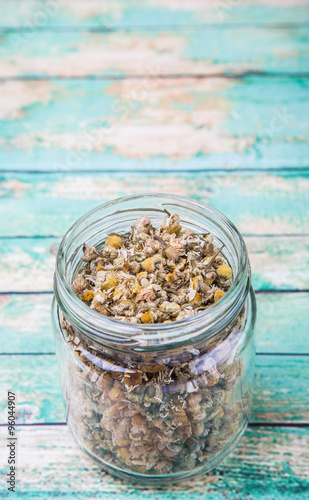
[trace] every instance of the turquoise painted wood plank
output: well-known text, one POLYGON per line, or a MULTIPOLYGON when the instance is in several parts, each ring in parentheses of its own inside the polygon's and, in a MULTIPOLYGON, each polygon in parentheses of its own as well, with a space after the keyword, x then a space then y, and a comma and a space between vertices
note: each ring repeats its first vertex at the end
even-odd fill
POLYGON ((257 317, 255 343, 257 352, 270 353, 274 352, 281 353, 286 353, 309 354, 309 344, 308 340, 309 324, 309 317, 307 313, 309 309, 309 293, 286 293, 282 294, 274 293, 257 294, 257 301, 258 313, 257 317))
POLYGON ((259 27, 244 29, 227 28, 223 30, 209 29, 156 32, 139 30, 105 33, 89 33, 71 31, 67 32, 61 31, 57 33, 37 31, 24 43, 23 33, 1 32, 1 78, 28 77, 34 78, 51 77, 121 76, 128 75, 180 75, 242 74, 250 71, 257 72, 296 74, 308 74, 309 48, 308 49, 309 28, 305 26, 295 27, 285 27, 273 29, 259 27))
POLYGON ((5 0, 1 0, 0 5, 6 6, 1 11, 1 27, 22 27, 31 30, 39 28, 68 27, 86 26, 93 28, 122 28, 142 26, 149 26, 158 28, 172 26, 178 28, 190 25, 241 25, 249 23, 255 25, 266 25, 276 23, 299 23, 309 18, 308 7, 305 0, 296 0, 284 1, 274 0, 267 2, 259 0, 235 2, 231 1, 196 1, 187 2, 176 0, 167 3, 162 0, 112 0, 105 2, 98 0, 76 0, 72 2, 65 0, 60 0, 50 3, 39 0, 11 0, 8 4, 5 0))
MULTIPOLYGON (((55 355, 40 355, 16 355, 0 356, 0 366, 2 381, 2 385, 5 389, 0 396, 0 423, 4 424, 6 420, 7 396, 7 390, 17 393, 17 423, 58 423, 65 420, 63 405, 60 392, 60 385, 55 355)), ((309 422, 309 356, 299 356, 257 355, 256 360, 256 376, 255 380, 252 421, 263 423, 309 422)))
POLYGON ((146 173, 141 177, 140 173, 104 174, 38 174, 0 174, 0 211, 10 213, 10 218, 2 219, 0 227, 0 236, 34 236, 63 235, 74 222, 85 213, 104 202, 133 193, 172 193, 195 199, 208 204, 225 213, 244 234, 296 234, 309 233, 309 205, 308 201, 309 183, 309 172, 290 173, 278 172, 274 175, 266 174, 243 174, 227 172, 210 173, 146 173))
POLYGON ((51 310, 52 294, 42 295, 0 295, 0 315, 1 333, 0 354, 5 353, 47 353, 54 352, 54 346, 51 323, 51 310))
MULTIPOLYGON (((309 236, 277 236, 269 237, 247 236, 245 240, 248 248, 253 275, 253 286, 259 290, 309 290, 309 236)), ((46 238, 42 239, 30 238, 21 239, 11 238, 2 238, 0 250, 0 273, 1 279, 0 292, 24 292, 51 291, 55 262, 55 256, 59 242, 59 238, 46 238)))
MULTIPOLYGON (((19 475, 18 492, 14 497, 28 500, 54 498, 58 496, 67 500, 80 499, 95 500, 99 498, 107 500, 179 500, 237 500, 241 499, 252 500, 308 500, 309 477, 308 434, 308 429, 266 428, 249 428, 234 452, 218 468, 206 475, 170 486, 148 487, 117 479, 102 471, 78 448, 66 426, 35 426, 20 428, 18 432, 19 444, 19 475)), ((3 484, 8 465, 4 463, 1 467, 1 480, 3 484)))
POLYGON ((300 289, 305 290, 309 288, 308 285, 309 273, 308 269, 309 255, 309 237, 295 237, 289 238, 285 237, 272 237, 268 238, 260 237, 246 237, 245 239, 249 254, 253 276, 253 286, 258 290, 270 290, 273 288, 280 290, 289 289, 300 289), (296 254, 302 260, 302 264, 294 262, 296 254), (305 265, 306 269, 302 267, 305 265))
POLYGON ((0 291, 5 292, 12 291, 14 287, 16 291, 51 291, 55 264, 55 258, 60 240, 55 238, 48 238, 46 239, 14 239, 2 240, 0 248, 0 270, 6 274, 2 276, 0 287, 0 291))
POLYGON ((17 408, 16 409, 16 423, 22 423, 47 422, 52 423, 65 421, 64 407, 61 396, 60 379, 58 372, 56 357, 55 355, 25 355, 18 356, 11 355, 7 356, 0 356, 0 369, 2 380, 1 384, 3 389, 0 398, 0 423, 3 424, 7 422, 7 414, 6 407, 7 391, 11 391, 16 393, 17 408))
MULTIPOLYGON (((257 293, 257 304, 258 312, 255 336, 256 352, 261 353, 284 353, 309 354, 308 334, 309 328, 309 320, 307 312, 309 308, 309 293, 257 293)), ((0 354, 6 353, 54 353, 54 345, 51 326, 50 311, 52 295, 16 295, 0 295, 0 313, 1 335, 0 354)))
MULTIPOLYGON (((132 138, 136 157, 129 153, 130 148, 128 143, 124 142, 120 136, 115 137, 116 146, 104 146, 102 151, 96 151, 87 138, 84 142, 78 138, 73 138, 73 144, 69 142, 60 148, 54 143, 41 141, 42 146, 38 146, 40 133, 35 134, 34 140, 38 145, 27 148, 27 136, 21 136, 8 140, 4 138, 0 139, 0 171, 23 171, 32 172, 51 171, 60 172, 118 171, 125 172, 135 171, 142 172, 148 171, 168 172, 195 171, 199 172, 223 170, 231 171, 236 170, 271 171, 285 169, 291 171, 308 170, 309 144, 304 138, 291 139, 287 137, 279 140, 273 139, 262 143, 258 142, 251 147, 244 147, 245 143, 256 143, 252 138, 243 140, 238 139, 230 141, 235 144, 226 148, 230 151, 207 153, 205 144, 200 140, 199 145, 195 145, 195 139, 199 137, 189 128, 187 137, 193 148, 187 146, 186 142, 176 150, 176 145, 184 139, 182 130, 175 131, 179 137, 176 143, 171 139, 169 149, 167 144, 167 140, 171 127, 167 126, 165 130, 161 128, 153 131, 155 138, 155 142, 151 143, 151 131, 140 127, 136 131, 132 127, 129 134, 135 132, 132 138), (246 148, 239 152, 238 146, 246 148), (139 144, 136 137, 141 137, 139 144), (160 152, 154 154, 153 149, 160 152)), ((225 142, 225 136, 219 136, 220 142, 225 142)), ((48 130, 43 137, 48 138, 48 130)), ((214 145, 209 143, 212 150, 214 145)), ((126 133, 122 129, 121 134, 126 133)), ((92 132, 96 138, 95 131, 92 132)), ((225 145, 222 150, 226 149, 225 145)))
POLYGON ((256 371, 252 420, 258 422, 290 422, 299 423, 303 421, 309 424, 309 356, 294 356, 258 355, 256 358, 256 371), (272 400, 268 404, 268 398, 272 400))
POLYGON ((74 172, 81 170, 165 170, 252 169, 261 169, 308 167, 309 149, 308 97, 309 79, 247 77, 243 79, 205 78, 194 78, 166 79, 147 76, 143 79, 128 79, 117 81, 10 81, 0 82, 0 169, 37 170, 74 172))

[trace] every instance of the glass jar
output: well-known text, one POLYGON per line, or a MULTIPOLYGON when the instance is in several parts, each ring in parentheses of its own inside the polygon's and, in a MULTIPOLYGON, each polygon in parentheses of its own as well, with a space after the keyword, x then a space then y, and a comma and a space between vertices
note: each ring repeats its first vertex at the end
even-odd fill
POLYGON ((90 212, 76 222, 63 238, 57 254, 52 315, 57 353, 68 424, 78 444, 106 470, 116 475, 150 484, 177 481, 212 469, 235 448, 247 425, 251 410, 254 360, 253 328, 255 323, 256 305, 252 287, 247 251, 242 237, 230 221, 211 207, 177 196, 148 194, 122 198, 103 205, 90 212), (83 303, 70 289, 81 263, 83 242, 100 249, 109 232, 126 233, 139 216, 147 214, 154 227, 160 225, 165 214, 164 209, 180 216, 182 226, 198 233, 211 232, 216 245, 226 244, 221 252, 233 270, 233 283, 230 289, 217 303, 193 316, 179 321, 150 325, 122 322, 100 314, 83 303))

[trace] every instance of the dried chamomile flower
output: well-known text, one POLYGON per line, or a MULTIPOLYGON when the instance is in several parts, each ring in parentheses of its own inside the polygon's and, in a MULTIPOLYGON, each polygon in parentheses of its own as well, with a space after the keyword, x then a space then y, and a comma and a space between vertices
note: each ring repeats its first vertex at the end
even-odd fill
POLYGON ((167 314, 171 317, 176 317, 181 311, 181 307, 176 303, 171 303, 166 301, 161 304, 160 305, 159 307, 161 311, 167 314))
POLYGON ((176 262, 174 259, 169 259, 166 261, 166 265, 169 269, 176 270, 174 269, 181 270, 181 271, 185 269, 187 263, 186 259, 182 258, 176 262))
POLYGON ((141 216, 133 226, 133 229, 138 233, 144 233, 149 234, 151 229, 151 223, 150 219, 146 216, 141 216))
POLYGON ((180 255, 176 248, 173 246, 169 245, 165 250, 165 254, 167 258, 175 262, 177 262, 179 259, 180 255))
POLYGON ((204 281, 206 285, 211 286, 213 284, 217 277, 216 273, 213 271, 211 272, 207 272, 205 276, 205 280, 204 281))
POLYGON ((104 305, 98 302, 95 302, 93 305, 94 309, 101 314, 104 314, 102 315, 108 316, 109 314, 107 310, 104 306, 104 305))
POLYGON ((192 301, 191 299, 191 303, 199 305, 203 304, 202 303, 202 297, 200 293, 198 292, 196 292, 194 297, 192 301))
POLYGON ((141 319, 141 322, 145 324, 149 324, 154 323, 154 322, 156 318, 152 311, 148 311, 144 313, 143 313, 140 319, 141 319))
POLYGON ((223 277, 226 278, 231 278, 233 274, 233 272, 230 266, 226 264, 221 264, 217 269, 216 271, 218 275, 223 277))
POLYGON ((214 302, 218 302, 225 294, 221 289, 219 289, 214 292, 214 302))
POLYGON ((86 262, 89 262, 97 257, 96 250, 96 248, 95 247, 91 247, 87 244, 85 243, 83 246, 83 255, 82 260, 86 262))
POLYGON ((117 282, 116 278, 112 275, 111 274, 107 276, 105 281, 101 284, 101 289, 102 291, 111 289, 112 288, 116 286, 117 286, 117 282))
POLYGON ((141 371, 137 370, 126 370, 123 379, 126 389, 130 391, 141 384, 142 380, 143 374, 141 371))
POLYGON ((117 249, 113 246, 105 246, 103 250, 102 249, 102 254, 104 258, 111 260, 117 258, 118 254, 118 253, 117 249))
POLYGON ((134 258, 136 262, 140 263, 144 261, 147 257, 147 254, 144 252, 138 252, 134 254, 134 258))
POLYGON ((161 248, 160 243, 159 243, 156 241, 148 238, 148 240, 144 248, 144 252, 148 255, 151 256, 157 253, 160 249, 161 248))
POLYGON ((130 273, 134 274, 135 275, 139 273, 141 266, 138 262, 134 261, 133 260, 130 264, 130 268, 129 269, 130 273))
POLYGON ((193 278, 193 290, 194 290, 198 291, 200 287, 200 286, 203 282, 203 280, 202 276, 199 275, 193 278))
POLYGON ((147 258, 142 263, 144 269, 149 273, 153 273, 155 270, 160 268, 161 266, 162 268, 163 261, 161 256, 157 255, 155 255, 155 256, 147 258))
POLYGON ((199 275, 193 278, 193 290, 195 290, 200 293, 205 294, 210 290, 210 287, 205 283, 204 282, 203 277, 200 275, 199 275))
POLYGON ((71 287, 72 287, 73 292, 77 295, 81 294, 84 290, 88 288, 89 284, 87 280, 82 276, 77 276, 73 282, 71 287))
POLYGON ((110 233, 106 239, 105 243, 105 247, 106 246, 115 247, 113 248, 119 249, 120 248, 122 244, 122 240, 120 236, 115 233, 110 233))
POLYGON ((89 301, 93 299, 94 298, 94 294, 93 291, 89 291, 89 290, 85 292, 84 293, 82 297, 83 300, 85 301, 89 301))
POLYGON ((162 224, 162 229, 165 231, 170 234, 174 234, 178 235, 181 231, 182 227, 180 223, 180 219, 178 215, 176 214, 172 214, 174 215, 167 215, 164 220, 162 224))

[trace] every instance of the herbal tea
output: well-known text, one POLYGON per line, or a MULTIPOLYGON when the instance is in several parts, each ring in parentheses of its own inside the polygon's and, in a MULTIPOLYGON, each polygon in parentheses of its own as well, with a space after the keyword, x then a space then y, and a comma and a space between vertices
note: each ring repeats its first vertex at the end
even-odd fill
POLYGON ((255 301, 251 286, 246 249, 241 236, 229 221, 210 207, 172 196, 145 195, 122 199, 99 207, 76 223, 64 238, 59 248, 55 280, 55 297, 53 313, 57 353, 62 375, 62 386, 69 425, 79 445, 85 450, 105 469, 122 477, 128 477, 148 484, 177 481, 214 468, 235 446, 247 426, 251 406, 254 357, 253 328, 255 317, 255 301), (148 213, 144 205, 153 207, 148 213), (190 220, 190 227, 186 227, 186 220, 190 220))
POLYGON ((118 320, 144 324, 159 323, 184 319, 206 309, 222 298, 231 285, 233 272, 221 253, 224 245, 217 249, 213 242, 213 237, 210 233, 198 234, 188 229, 182 229, 178 215, 168 213, 158 228, 153 228, 147 216, 140 217, 132 227, 130 233, 122 236, 115 233, 108 234, 102 251, 84 244, 83 249, 83 260, 86 264, 80 269, 72 285, 72 289, 80 299, 100 313, 118 320))

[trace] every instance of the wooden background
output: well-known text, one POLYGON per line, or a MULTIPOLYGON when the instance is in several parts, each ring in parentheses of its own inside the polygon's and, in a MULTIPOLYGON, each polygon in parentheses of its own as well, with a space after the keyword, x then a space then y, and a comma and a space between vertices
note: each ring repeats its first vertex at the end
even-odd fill
POLYGON ((0 429, 4 454, 1 450, 1 498, 42 499, 62 498, 67 499, 236 500, 309 499, 309 356, 309 140, 309 61, 309 1, 299 0, 0 0, 0 293, 1 357, 0 429), (99 204, 119 196, 146 191, 181 194, 210 204, 228 215, 245 236, 252 265, 259 312, 256 334, 257 359, 253 421, 235 452, 212 473, 175 486, 145 489, 102 473, 76 446, 65 424, 50 323, 51 290, 56 249, 64 232, 80 215, 99 204), (18 479, 16 495, 6 490, 7 456, 5 447, 7 390, 16 391, 18 404, 18 479))

